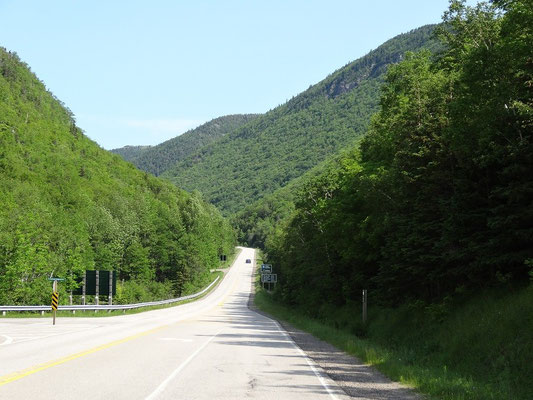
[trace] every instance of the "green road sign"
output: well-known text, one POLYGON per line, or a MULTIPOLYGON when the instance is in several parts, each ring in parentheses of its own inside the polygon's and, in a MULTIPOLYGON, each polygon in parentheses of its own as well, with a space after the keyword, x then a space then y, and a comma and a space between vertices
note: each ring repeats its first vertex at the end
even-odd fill
POLYGON ((270 264, 262 264, 261 267, 261 272, 272 272, 272 265, 270 264))
POLYGON ((113 283, 112 281, 112 295, 116 295, 116 271, 99 271, 99 294, 102 295, 109 295, 110 283, 110 276, 112 272, 113 283))
POLYGON ((85 290, 86 295, 95 295, 96 293, 96 271, 94 270, 87 270, 86 273, 86 292, 85 290))
MULTIPOLYGON (((111 271, 98 271, 98 295, 109 295, 110 290, 110 275, 111 271)), ((85 273, 85 286, 86 284, 85 293, 87 295, 96 295, 97 270, 86 270, 85 273)), ((83 295, 83 277, 78 277, 76 280, 79 286, 77 289, 73 290, 73 295, 83 295)), ((116 284, 117 278, 116 271, 112 271, 112 295, 116 295, 116 284)))

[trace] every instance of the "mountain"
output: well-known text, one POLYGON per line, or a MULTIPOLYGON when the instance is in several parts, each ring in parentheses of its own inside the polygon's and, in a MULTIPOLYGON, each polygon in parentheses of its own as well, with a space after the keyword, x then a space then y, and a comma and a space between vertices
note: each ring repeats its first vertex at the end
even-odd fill
POLYGON ((206 203, 196 194, 191 194, 137 169, 133 165, 106 151, 82 134, 71 112, 49 92, 17 55, 0 48, 0 304, 41 304, 49 302, 50 276, 66 278, 66 282, 60 286, 63 293, 60 298, 66 299, 65 291, 72 286, 71 277, 87 269, 116 270, 122 283, 115 301, 131 301, 170 296, 192 289, 209 279, 209 269, 218 266, 219 255, 231 252, 234 244, 234 236, 229 224, 212 205, 206 203))
POLYGON ((211 202, 227 215, 237 212, 248 204, 265 196, 284 186, 321 162, 338 153, 341 148, 355 143, 367 129, 371 115, 378 109, 379 89, 388 66, 401 60, 406 52, 436 45, 431 36, 435 26, 428 25, 393 38, 365 56, 345 66, 286 103, 258 117, 179 162, 161 175, 187 190, 199 190, 211 202))
POLYGON ((237 231, 238 241, 244 245, 265 250, 267 239, 273 237, 276 230, 281 228, 295 210, 295 203, 301 191, 314 180, 323 175, 335 165, 353 149, 350 148, 346 150, 342 150, 336 155, 322 162, 295 179, 291 180, 288 184, 261 198, 246 206, 231 216, 232 224, 237 231))
POLYGON ((119 154, 125 159, 133 163, 140 169, 158 176, 178 162, 197 151, 204 146, 208 145, 232 131, 251 121, 257 117, 257 114, 239 114, 220 117, 212 120, 181 135, 164 142, 156 146, 128 146, 118 149, 112 150, 113 153, 119 154))
POLYGON ((125 160, 131 162, 142 154, 147 150, 153 147, 148 145, 144 146, 133 146, 127 145, 127 146, 120 148, 111 150, 111 152, 119 155, 125 160))

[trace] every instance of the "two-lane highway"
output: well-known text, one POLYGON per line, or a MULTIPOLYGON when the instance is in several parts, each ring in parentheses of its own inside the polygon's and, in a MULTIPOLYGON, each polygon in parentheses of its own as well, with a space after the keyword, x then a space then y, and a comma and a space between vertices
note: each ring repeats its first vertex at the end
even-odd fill
POLYGON ((241 399, 320 399, 345 398, 344 394, 294 343, 288 335, 276 322, 250 310, 247 305, 252 285, 252 277, 255 255, 253 249, 244 248, 221 284, 209 295, 198 301, 171 308, 124 316, 105 318, 59 318, 56 327, 42 319, 2 319, 0 323, 0 399, 241 399), (253 259, 251 264, 244 263, 246 259, 253 259))

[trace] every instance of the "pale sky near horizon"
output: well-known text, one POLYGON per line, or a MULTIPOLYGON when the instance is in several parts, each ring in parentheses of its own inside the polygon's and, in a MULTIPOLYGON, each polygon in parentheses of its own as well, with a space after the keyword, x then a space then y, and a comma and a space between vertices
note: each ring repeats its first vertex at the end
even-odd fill
POLYGON ((233 1, 109 0, 74 1, 0 0, 0 46, 17 53, 56 96, 74 112, 78 124, 88 136, 106 149, 132 145, 155 145, 219 116, 240 113, 263 113, 283 103, 348 63, 364 55, 390 38, 426 24, 438 23, 448 6, 448 0, 331 0, 327 1, 305 0, 233 1))

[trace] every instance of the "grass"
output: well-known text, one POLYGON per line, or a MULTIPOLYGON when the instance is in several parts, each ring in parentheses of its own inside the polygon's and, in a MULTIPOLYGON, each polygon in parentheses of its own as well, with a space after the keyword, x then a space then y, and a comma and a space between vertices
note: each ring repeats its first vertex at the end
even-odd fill
POLYGON ((254 302, 258 308, 322 339, 374 366, 392 379, 410 385, 430 399, 473 399, 477 400, 504 399, 533 399, 533 287, 510 291, 491 290, 478 295, 429 307, 421 304, 404 306, 394 309, 369 307, 369 322, 365 327, 360 320, 360 305, 346 306, 342 308, 325 307, 321 314, 328 317, 314 318, 298 310, 276 302, 275 298, 258 287, 254 302))

